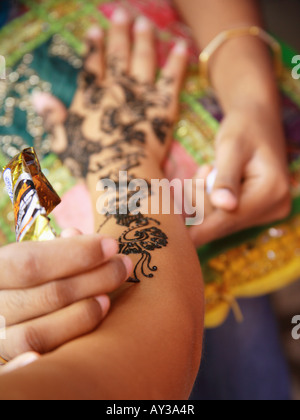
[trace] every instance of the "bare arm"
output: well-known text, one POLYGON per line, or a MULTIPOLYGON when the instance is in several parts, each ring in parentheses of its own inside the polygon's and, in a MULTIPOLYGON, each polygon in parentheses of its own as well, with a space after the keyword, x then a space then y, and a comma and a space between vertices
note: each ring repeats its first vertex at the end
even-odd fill
MULTIPOLYGON (((281 115, 281 109, 273 63, 267 46, 260 39, 250 36, 246 36, 233 39, 225 43, 212 57, 209 64, 210 79, 225 114, 225 119, 216 140, 216 164, 218 175, 211 199, 212 203, 216 210, 208 216, 202 226, 191 229, 191 235, 197 246, 242 229, 272 222, 286 216, 290 209, 290 199, 284 134, 281 115)), ((200 48, 204 48, 222 31, 239 27, 263 25, 257 0, 173 0, 189 25, 200 48)))
MULTIPOLYGON (((204 311, 202 278, 198 258, 181 218, 173 215, 153 215, 147 211, 137 217, 130 213, 123 219, 118 211, 115 216, 100 215, 96 212, 96 229, 119 240, 121 252, 131 257, 135 268, 133 278, 141 283, 126 285, 115 298, 109 318, 93 334, 69 343, 24 369, 3 376, 0 381, 0 398, 16 398, 129 399, 187 399, 191 391, 200 362, 204 311)), ((93 81, 87 86, 83 83, 77 94, 70 113, 73 121, 85 121, 72 130, 70 140, 73 146, 78 132, 82 134, 79 141, 92 141, 93 133, 99 140, 99 121, 102 130, 98 150, 91 155, 86 176, 95 207, 100 194, 96 192, 96 186, 100 179, 113 179, 122 168, 134 179, 141 178, 149 181, 162 177, 160 166, 171 139, 171 126, 176 114, 176 102, 187 56, 182 48, 174 49, 160 85, 149 91, 149 85, 142 86, 140 81, 152 67, 147 81, 154 87, 155 65, 151 61, 142 66, 145 48, 153 57, 154 46, 151 28, 147 27, 136 34, 136 43, 143 46, 142 50, 137 48, 131 68, 138 80, 134 81, 112 64, 109 68, 109 82, 99 96, 100 91, 94 83, 92 75, 95 63, 101 63, 101 38, 94 39, 86 68, 85 81, 93 81), (164 118, 163 130, 155 130, 156 125, 149 122, 159 116, 164 118), (119 113, 117 127, 111 117, 120 110, 135 111, 132 115, 119 113), (90 107, 98 96, 97 108, 92 113, 90 107), (161 96, 170 98, 166 103, 161 104, 161 96), (120 98, 121 103, 115 104, 116 98, 120 98), (107 118, 109 108, 111 118, 107 118)), ((129 65, 129 54, 123 63, 121 54, 128 52, 129 22, 118 23, 112 29, 108 51, 110 55, 119 57, 118 63, 129 65)), ((118 197, 118 210, 124 202, 118 197)))
MULTIPOLYGON (((240 106, 242 102, 251 105, 251 98, 255 104, 260 101, 264 103, 271 100, 274 104, 274 112, 278 111, 278 96, 270 54, 266 45, 260 40, 253 37, 242 37, 226 42, 212 58, 210 63, 211 79, 225 111, 230 111, 231 108, 240 106)), ((225 30, 239 27, 255 25, 262 27, 263 23, 257 0, 210 0, 174 0, 185 19, 192 29, 196 40, 201 49, 205 48, 218 34, 225 30)))

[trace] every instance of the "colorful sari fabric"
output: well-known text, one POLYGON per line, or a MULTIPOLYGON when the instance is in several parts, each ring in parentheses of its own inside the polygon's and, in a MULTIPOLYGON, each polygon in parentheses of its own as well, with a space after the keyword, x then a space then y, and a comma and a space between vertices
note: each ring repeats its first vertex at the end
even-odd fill
MULTIPOLYGON (((99 24, 106 29, 109 24, 108 19, 117 5, 122 4, 133 18, 142 13, 153 21, 158 30, 159 41, 157 46, 160 66, 164 64, 167 54, 178 37, 185 38, 189 42, 190 68, 181 97, 181 114, 174 133, 175 141, 166 166, 167 177, 184 179, 192 177, 200 165, 214 162, 214 140, 222 118, 222 113, 213 95, 200 89, 198 81, 197 60, 198 52, 193 42, 190 30, 180 19, 168 0, 87 1, 81 0, 70 0, 63 2, 56 0, 22 0, 22 15, 5 26, 0 33, 0 54, 5 57, 8 68, 7 81, 0 81, 0 162, 2 166, 21 149, 28 145, 36 148, 47 176, 63 199, 63 204, 54 212, 54 222, 58 230, 72 225, 87 233, 93 232, 92 210, 86 187, 78 182, 51 151, 51 139, 44 129, 42 120, 35 113, 30 100, 31 93, 35 90, 50 92, 56 96, 68 107, 71 103, 76 87, 77 76, 82 66, 83 38, 90 25, 99 24)), ((206 319, 207 327, 215 327, 225 320, 231 308, 239 312, 235 299, 267 294, 297 280, 300 274, 300 83, 292 79, 290 67, 292 52, 284 46, 285 68, 281 85, 288 154, 290 165, 290 177, 294 200, 293 212, 288 219, 278 224, 250 230, 211 244, 199 250, 199 255, 203 268, 206 287, 207 314, 206 319)), ((0 194, 0 246, 14 241, 13 216, 9 199, 2 184, 0 194)))

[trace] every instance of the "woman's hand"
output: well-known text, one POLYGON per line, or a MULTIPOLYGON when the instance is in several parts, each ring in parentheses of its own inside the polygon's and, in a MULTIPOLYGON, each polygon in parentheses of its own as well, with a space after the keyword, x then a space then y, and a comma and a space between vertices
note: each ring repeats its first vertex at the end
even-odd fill
MULTIPOLYGON (((226 117, 218 135, 216 147, 218 177, 211 197, 212 213, 206 214, 204 225, 190 230, 194 243, 199 246, 242 229, 273 222, 288 215, 290 208, 290 199, 284 135, 283 131, 281 107, 273 61, 267 44, 256 36, 239 36, 226 41, 214 52, 209 61, 209 77, 217 98, 226 117)), ((263 20, 256 0, 229 0, 225 2, 218 0, 174 0, 193 32, 200 49, 204 48, 225 30, 243 27, 263 27, 263 20)))
POLYGON ((63 238, 48 242, 13 244, 0 249, 0 300, 1 316, 6 320, 6 340, 0 340, 0 355, 8 361, 24 353, 32 351, 42 354, 49 352, 70 341, 92 331, 98 326, 108 313, 110 305, 110 301, 107 294, 113 292, 125 282, 132 273, 133 266, 131 260, 124 256, 117 256, 118 246, 115 240, 97 235, 87 236, 75 235, 71 232, 65 232, 63 238))
POLYGON ((119 170, 128 170, 137 165, 137 157, 141 149, 153 155, 159 164, 163 162, 172 140, 173 125, 177 118, 178 98, 187 63, 187 47, 182 40, 173 48, 166 65, 157 81, 156 76, 157 69, 154 30, 149 20, 143 17, 139 18, 134 25, 134 42, 132 46, 130 35, 130 20, 123 9, 117 9, 113 16, 104 54, 105 35, 100 28, 91 28, 87 38, 87 52, 83 70, 79 78, 79 86, 70 110, 66 110, 58 100, 50 95, 38 93, 33 97, 33 102, 38 113, 44 117, 45 125, 53 137, 52 149, 70 168, 77 177, 86 179, 89 174, 103 170, 109 174, 112 163, 118 153, 121 162, 126 146, 131 148, 131 156, 124 158, 119 170))
MULTIPOLYGON (((200 246, 238 231, 254 226, 270 223, 288 216, 291 205, 284 136, 281 121, 266 109, 258 106, 251 108, 250 106, 229 112, 222 125, 216 141, 216 166, 218 174, 210 199, 212 207, 211 213, 206 215, 204 225, 191 228, 190 233, 195 244, 200 246)), ((199 176, 207 175, 211 169, 203 168, 199 176)))

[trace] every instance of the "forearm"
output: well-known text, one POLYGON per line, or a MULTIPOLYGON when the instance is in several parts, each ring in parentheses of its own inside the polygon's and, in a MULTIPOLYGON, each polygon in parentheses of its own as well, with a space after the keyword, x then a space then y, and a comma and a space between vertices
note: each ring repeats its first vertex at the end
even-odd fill
MULTIPOLYGON (((185 227, 179 216, 144 214, 146 222, 144 229, 155 227, 167 236, 167 244, 150 253, 151 259, 149 266, 157 268, 152 278, 147 278, 142 274, 150 274, 148 263, 137 269, 140 284, 128 284, 119 294, 108 317, 97 331, 90 335, 68 344, 50 355, 44 357, 33 365, 4 377, 0 381, 0 398, 82 399, 177 399, 188 398, 198 370, 201 354, 204 304, 201 272, 195 250, 189 238, 185 227), (155 219, 156 222, 149 221, 147 226, 147 218, 155 219)), ((146 155, 134 171, 134 175, 149 180, 162 177, 158 164, 146 155)), ((117 218, 110 218, 100 231, 118 239, 129 229, 118 224, 117 218)), ((96 182, 102 176, 98 173, 92 175, 89 182, 95 206, 100 193, 95 194, 96 182)), ((96 211, 97 227, 105 221, 96 211)), ((138 262, 141 256, 132 254, 134 265, 138 262)), ((141 233, 142 229, 136 229, 141 233)), ((112 166, 118 168, 117 164, 112 166)))
MULTIPOLYGON (((212 57, 209 64, 210 78, 223 108, 225 112, 241 108, 268 107, 268 112, 278 115, 278 98, 274 70, 270 53, 267 46, 260 40, 254 37, 240 37, 226 42, 212 57)), ((262 27, 263 23, 259 11, 257 1, 251 0, 174 0, 183 16, 192 29, 200 49, 204 48, 221 32, 228 29, 253 25, 262 27)))
MULTIPOLYGON (((151 203, 159 197, 152 189, 151 180, 162 178, 160 167, 172 139, 172 128, 176 115, 178 96, 187 58, 185 48, 174 48, 158 81, 154 84, 154 75, 148 74, 149 83, 145 83, 145 74, 152 66, 155 70, 154 62, 146 61, 142 46, 148 36, 147 56, 153 57, 155 50, 151 28, 136 33, 133 57, 128 57, 128 69, 134 70, 136 79, 124 70, 126 66, 126 50, 129 45, 129 28, 123 13, 119 9, 109 36, 107 60, 107 69, 98 69, 103 61, 101 36, 90 41, 93 46, 86 60, 85 69, 81 76, 78 91, 59 138, 62 158, 67 155, 70 166, 82 177, 87 179, 95 212, 96 230, 118 239, 120 252, 131 257, 135 268, 130 281, 114 296, 111 311, 99 329, 90 335, 69 343, 30 366, 14 373, 3 376, 0 381, 0 398, 10 398, 135 399, 165 399, 188 398, 198 371, 200 361, 204 318, 204 293, 200 265, 196 251, 180 216, 175 216, 173 209, 166 215, 151 210, 151 203), (135 212, 129 204, 132 193, 128 194, 125 181, 125 193, 112 192, 107 209, 101 214, 106 203, 99 203, 103 197, 99 187, 107 179, 116 187, 120 186, 119 172, 124 172, 135 187, 137 179, 144 180, 149 198, 149 205, 135 212), (95 68, 107 76, 100 84, 95 79, 95 68)), ((147 202, 144 196, 140 200, 147 202)))

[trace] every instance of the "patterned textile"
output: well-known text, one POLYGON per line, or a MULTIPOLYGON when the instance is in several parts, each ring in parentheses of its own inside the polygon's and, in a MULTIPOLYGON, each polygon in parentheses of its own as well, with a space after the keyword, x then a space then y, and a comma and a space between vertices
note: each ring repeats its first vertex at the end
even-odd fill
MULTIPOLYGON (((29 145, 36 148, 46 174, 59 194, 63 197, 63 203, 54 214, 54 222, 58 229, 72 225, 88 233, 93 231, 93 222, 91 205, 86 188, 75 179, 51 151, 51 139, 44 130, 41 118, 35 114, 30 99, 31 93, 36 90, 52 93, 69 107, 76 88, 76 79, 82 65, 83 37, 89 27, 97 23, 106 29, 109 25, 108 20, 116 6, 120 4, 134 17, 142 13, 152 20, 157 28, 159 39, 157 47, 160 65, 162 66, 169 51, 178 37, 184 37, 189 43, 190 68, 181 97, 181 114, 174 133, 175 141, 166 168, 169 178, 191 178, 199 166, 214 161, 214 139, 222 117, 222 113, 212 93, 201 90, 198 82, 197 63, 198 52, 193 43, 190 31, 181 21, 168 0, 129 0, 125 1, 71 0, 64 2, 57 0, 23 0, 18 10, 21 16, 13 20, 0 31, 0 54, 5 57, 7 66, 7 81, 0 81, 0 162, 2 166, 21 149, 29 145)), ((282 98, 284 106, 284 120, 287 137, 287 149, 290 165, 290 177, 294 200, 293 211, 290 218, 281 223, 244 232, 211 244, 198 250, 203 268, 206 285, 207 311, 206 325, 213 328, 223 322, 231 308, 239 312, 235 299, 266 294, 295 281, 300 275, 300 82, 292 79, 289 67, 291 51, 284 48, 286 66, 281 83, 282 98)), ((2 182, 0 193, 0 246, 14 240, 13 215, 10 202, 2 182)))

